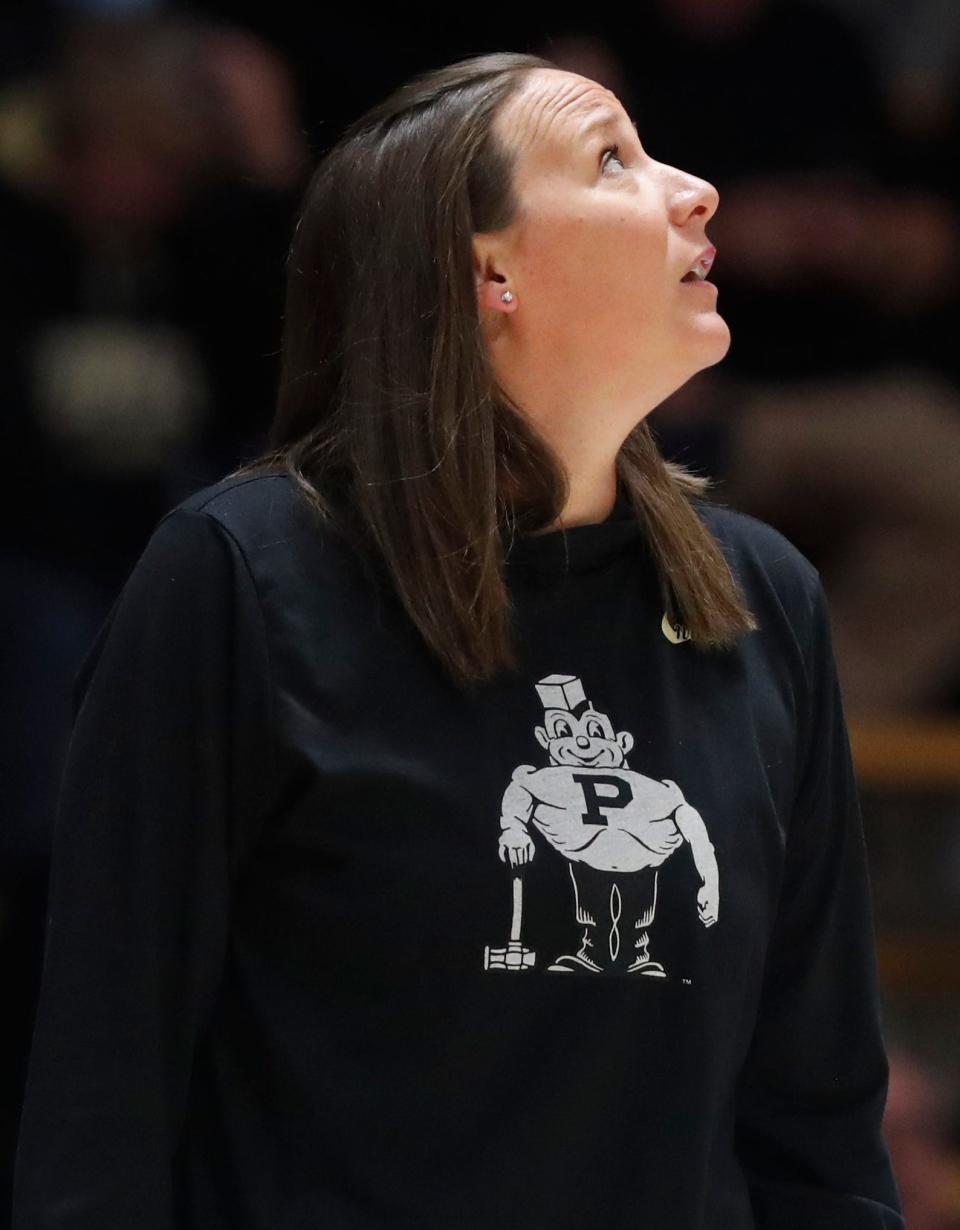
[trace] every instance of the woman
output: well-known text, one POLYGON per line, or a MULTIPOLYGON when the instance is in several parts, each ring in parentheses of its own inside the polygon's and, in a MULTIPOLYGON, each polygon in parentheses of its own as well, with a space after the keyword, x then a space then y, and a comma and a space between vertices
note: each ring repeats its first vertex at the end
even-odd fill
POLYGON ((730 339, 711 286, 687 276, 712 255, 704 228, 718 205, 712 185, 654 160, 611 92, 534 56, 497 53, 419 76, 349 128, 310 182, 290 253, 281 388, 268 454, 175 507, 157 526, 82 669, 56 833, 45 965, 17 1159, 16 1229, 402 1227, 475 1229, 902 1227, 897 1192, 880 1126, 887 1081, 861 820, 818 571, 774 528, 704 499, 707 481, 663 460, 643 418, 676 387, 725 355, 730 339))

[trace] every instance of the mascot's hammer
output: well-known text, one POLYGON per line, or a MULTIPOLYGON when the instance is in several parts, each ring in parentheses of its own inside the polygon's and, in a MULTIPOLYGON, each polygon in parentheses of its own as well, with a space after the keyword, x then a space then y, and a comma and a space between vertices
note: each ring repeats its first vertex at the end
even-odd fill
POLYGON ((484 951, 484 968, 517 971, 533 968, 536 958, 536 952, 523 946, 520 939, 522 908, 522 865, 514 868, 512 881, 513 893, 513 909, 510 940, 506 947, 497 948, 486 945, 484 951))

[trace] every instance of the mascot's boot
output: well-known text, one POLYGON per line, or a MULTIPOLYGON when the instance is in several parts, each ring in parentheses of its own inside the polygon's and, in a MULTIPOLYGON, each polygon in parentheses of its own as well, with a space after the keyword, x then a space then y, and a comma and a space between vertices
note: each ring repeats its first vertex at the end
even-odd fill
POLYGON ((663 965, 649 958, 648 949, 649 935, 645 929, 636 941, 635 946, 637 950, 635 958, 631 964, 626 967, 626 972, 665 978, 666 976, 663 965))
POLYGON ((589 954, 589 949, 594 946, 590 935, 598 930, 595 925, 586 925, 584 929, 581 947, 575 955, 560 955, 547 969, 551 971, 558 971, 603 972, 601 967, 589 954))

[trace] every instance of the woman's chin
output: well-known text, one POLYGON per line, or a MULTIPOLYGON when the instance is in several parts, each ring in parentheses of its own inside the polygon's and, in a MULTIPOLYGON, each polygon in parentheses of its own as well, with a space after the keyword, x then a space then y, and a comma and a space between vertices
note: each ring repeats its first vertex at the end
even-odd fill
POLYGON ((729 329, 721 317, 715 317, 708 328, 707 322, 702 322, 692 338, 688 335, 680 350, 680 365, 692 373, 720 362, 729 351, 732 339, 729 329))
POLYGON ((732 341, 730 329, 725 320, 718 313, 714 312, 707 317, 701 317, 697 324, 698 342, 698 348, 703 354, 712 356, 707 361, 707 365, 718 362, 728 353, 732 341))

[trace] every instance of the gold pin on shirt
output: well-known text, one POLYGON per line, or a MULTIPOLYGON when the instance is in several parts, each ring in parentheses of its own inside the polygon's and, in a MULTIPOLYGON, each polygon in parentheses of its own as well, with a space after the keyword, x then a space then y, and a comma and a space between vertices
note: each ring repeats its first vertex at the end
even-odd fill
POLYGON ((665 637, 672 643, 677 644, 681 643, 690 639, 690 634, 687 628, 681 623, 671 623, 666 612, 664 612, 661 624, 661 628, 665 637))

